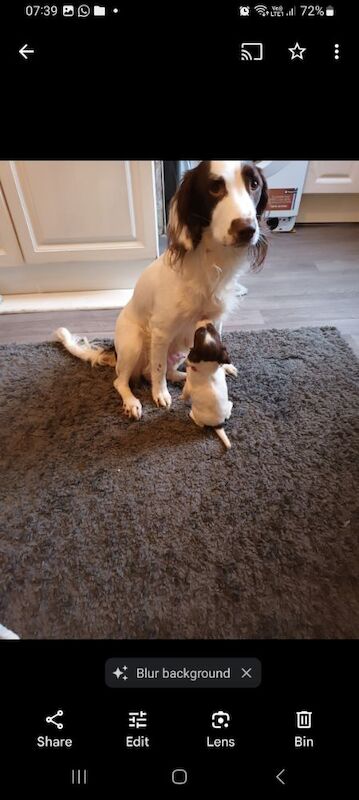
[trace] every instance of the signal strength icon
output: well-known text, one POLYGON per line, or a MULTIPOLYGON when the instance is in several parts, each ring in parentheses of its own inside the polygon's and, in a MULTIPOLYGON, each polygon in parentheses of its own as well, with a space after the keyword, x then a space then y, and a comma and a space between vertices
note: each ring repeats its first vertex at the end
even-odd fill
POLYGON ((261 16, 267 16, 269 13, 268 8, 264 5, 256 5, 254 8, 257 13, 261 16))
POLYGON ((286 16, 295 16, 296 14, 296 8, 295 6, 293 7, 287 11, 286 12, 286 16))

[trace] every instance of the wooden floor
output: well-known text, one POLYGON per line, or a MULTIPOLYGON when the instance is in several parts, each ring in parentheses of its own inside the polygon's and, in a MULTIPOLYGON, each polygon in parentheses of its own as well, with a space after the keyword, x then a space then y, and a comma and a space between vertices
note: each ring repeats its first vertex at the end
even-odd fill
MULTIPOLYGON (((298 225, 293 233, 271 233, 269 255, 261 272, 254 275, 245 276, 242 280, 248 291, 235 314, 229 319, 226 330, 259 330, 271 328, 295 328, 305 326, 335 325, 359 356, 359 224, 298 225)), ((37 342, 51 339, 53 330, 64 325, 74 332, 90 336, 113 337, 118 309, 103 310, 8 314, 0 315, 0 343, 19 342, 37 342)))

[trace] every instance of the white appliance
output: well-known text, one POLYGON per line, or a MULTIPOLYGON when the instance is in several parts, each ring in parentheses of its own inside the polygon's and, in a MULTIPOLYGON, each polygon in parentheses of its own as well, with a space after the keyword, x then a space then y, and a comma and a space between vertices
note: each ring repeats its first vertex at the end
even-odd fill
MULTIPOLYGON (((303 188, 308 167, 308 161, 268 161, 256 161, 263 172, 267 180, 269 191, 269 202, 267 212, 267 223, 271 230, 279 231, 291 231, 294 227, 301 200, 303 188)), ((182 176, 185 171, 196 166, 200 161, 180 161, 180 175, 182 176)))
POLYGON ((262 169, 267 181, 269 190, 269 201, 267 211, 267 224, 272 230, 279 231, 291 231, 295 224, 299 209, 309 161, 272 161, 261 161, 257 162, 258 166, 262 169))

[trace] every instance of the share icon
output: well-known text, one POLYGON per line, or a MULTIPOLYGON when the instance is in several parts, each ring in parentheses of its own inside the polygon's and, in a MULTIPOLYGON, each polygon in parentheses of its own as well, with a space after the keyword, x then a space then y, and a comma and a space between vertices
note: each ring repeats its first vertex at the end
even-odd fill
POLYGON ((63 710, 59 709, 53 716, 47 716, 45 720, 47 724, 53 724, 56 726, 58 730, 62 730, 64 726, 62 722, 56 722, 56 717, 63 716, 63 710))

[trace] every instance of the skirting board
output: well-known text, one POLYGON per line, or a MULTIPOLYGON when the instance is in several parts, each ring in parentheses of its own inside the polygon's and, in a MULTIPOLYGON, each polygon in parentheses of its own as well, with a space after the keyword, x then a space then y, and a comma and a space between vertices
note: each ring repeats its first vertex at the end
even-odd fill
POLYGON ((132 289, 120 289, 116 290, 97 291, 79 292, 60 292, 25 294, 11 294, 0 296, 0 314, 13 313, 66 310, 80 310, 95 309, 122 308, 131 298, 133 293, 132 289))

